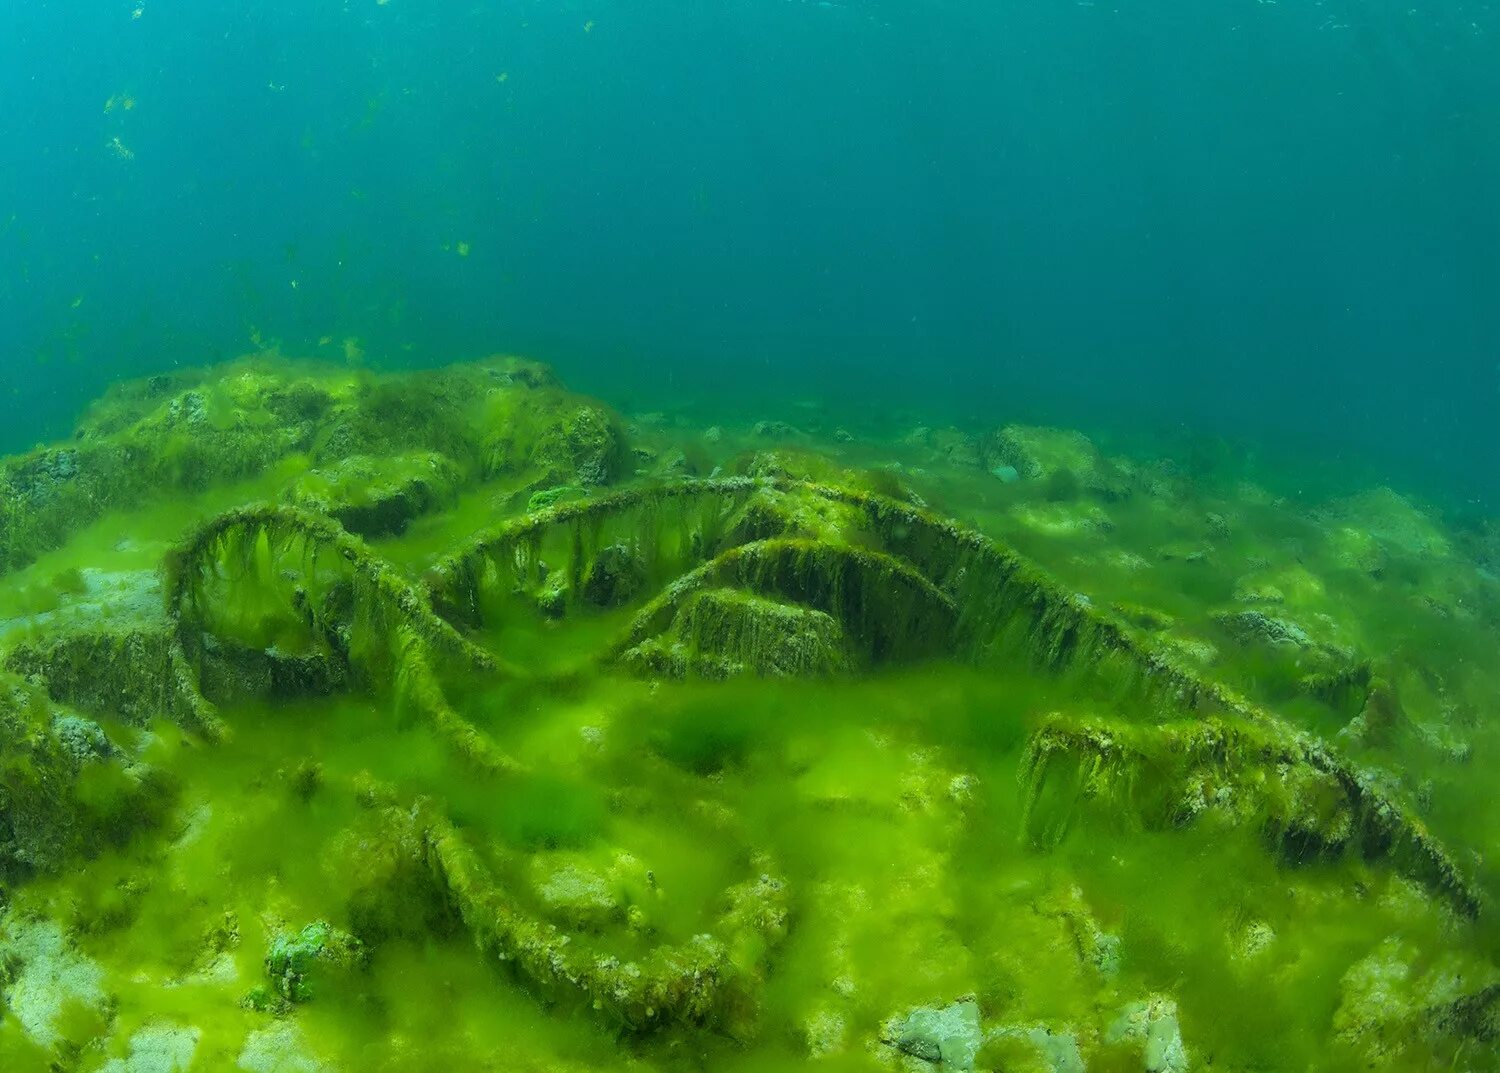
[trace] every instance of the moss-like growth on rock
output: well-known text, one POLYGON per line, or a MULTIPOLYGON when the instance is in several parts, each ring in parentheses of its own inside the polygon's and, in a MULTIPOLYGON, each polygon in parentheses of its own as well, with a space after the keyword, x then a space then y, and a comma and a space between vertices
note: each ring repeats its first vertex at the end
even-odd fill
POLYGON ((1007 424, 980 441, 980 457, 986 469, 1011 468, 1025 481, 1040 482, 1045 498, 1057 501, 1070 500, 1085 492, 1107 499, 1123 498, 1130 493, 1129 475, 1116 463, 1104 457, 1087 437, 1073 430, 1007 424))
POLYGON ((621 655, 623 664, 654 676, 724 678, 740 675, 805 677, 835 674, 852 665, 841 624, 826 612, 726 588, 697 590, 678 610, 666 634, 645 639, 621 655))
POLYGON ((98 723, 56 706, 42 690, 12 676, 0 676, 0 890, 35 872, 52 872, 74 858, 91 856, 128 838, 134 831, 157 821, 172 798, 169 783, 110 739, 98 723))
POLYGON ((333 517, 350 532, 368 538, 398 535, 416 518, 451 502, 461 481, 460 469, 443 455, 431 452, 382 460, 357 455, 326 469, 312 470, 298 478, 284 495, 288 504, 333 517))
POLYGON ((278 998, 290 1004, 299 1004, 312 1000, 324 985, 323 977, 336 976, 362 966, 367 953, 358 939, 322 921, 309 924, 296 933, 281 934, 275 937, 265 957, 265 968, 271 982, 271 989, 278 998))
POLYGON ((604 485, 620 477, 627 448, 621 422, 604 404, 578 398, 563 390, 544 367, 514 359, 497 359, 435 371, 381 375, 267 359, 247 359, 227 366, 123 385, 92 407, 68 445, 45 448, 0 463, 0 572, 26 564, 102 514, 168 494, 199 491, 265 474, 277 465, 314 466, 288 494, 299 504, 332 510, 357 531, 372 534, 397 532, 405 521, 447 499, 458 486, 483 476, 508 473, 541 485, 604 485))

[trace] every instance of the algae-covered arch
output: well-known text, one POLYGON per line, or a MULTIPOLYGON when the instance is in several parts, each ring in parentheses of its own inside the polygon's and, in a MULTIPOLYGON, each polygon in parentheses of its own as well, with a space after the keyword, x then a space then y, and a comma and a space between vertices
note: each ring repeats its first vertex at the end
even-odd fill
MULTIPOLYGON (((1395 798, 1326 745, 1174 660, 1005 546, 955 522, 885 495, 772 477, 648 484, 535 511, 475 535, 415 581, 329 517, 283 505, 246 506, 215 517, 188 535, 164 562, 165 631, 122 649, 152 656, 98 661, 93 676, 120 676, 136 694, 172 697, 162 710, 210 740, 230 734, 217 705, 241 692, 302 693, 355 689, 389 696, 486 777, 525 778, 525 770, 462 712, 454 691, 523 674, 487 627, 518 613, 565 626, 575 617, 620 615, 620 628, 595 654, 604 672, 640 674, 851 674, 935 655, 997 669, 1021 664, 1065 684, 1086 710, 1128 709, 1136 720, 1058 718, 1032 736, 1023 770, 1028 836, 1043 846, 1091 802, 1133 822, 1166 830, 1193 819, 1180 811, 1180 784, 1206 772, 1239 788, 1246 818, 1262 825, 1281 856, 1351 853, 1386 863, 1472 916, 1480 897, 1445 850, 1395 798), (1309 811, 1312 800, 1334 803, 1331 814, 1309 811), (806 644, 788 651, 789 630, 806 644)), ((521 905, 438 801, 395 808, 389 822, 410 825, 419 869, 482 949, 515 969, 538 994, 574 996, 631 1031, 717 1022, 747 1003, 788 925, 788 889, 765 859, 722 894, 712 927, 690 942, 661 942, 621 955, 582 941, 521 905)), ((84 689, 80 665, 121 642, 85 633, 64 644, 19 649, 11 661, 64 693, 84 689)))

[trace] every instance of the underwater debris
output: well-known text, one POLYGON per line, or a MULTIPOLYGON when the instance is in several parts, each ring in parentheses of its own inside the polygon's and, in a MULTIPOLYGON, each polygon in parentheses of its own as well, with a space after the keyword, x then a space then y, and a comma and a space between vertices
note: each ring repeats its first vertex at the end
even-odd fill
MULTIPOLYGON (((1136 696, 1162 720, 1192 716, 1178 750, 1212 757, 1231 747, 1230 763, 1287 763, 1334 799, 1347 800, 1349 831, 1291 801, 1276 839, 1291 858, 1356 845, 1367 859, 1390 855, 1468 915, 1478 912, 1478 895, 1452 860, 1414 816, 1320 741, 1297 733, 1271 713, 1174 661, 992 540, 922 510, 865 492, 766 478, 732 478, 644 488, 570 504, 518 520, 476 540, 430 573, 436 606, 472 624, 482 620, 485 603, 539 576, 540 549, 549 538, 571 558, 562 573, 584 575, 606 532, 630 534, 635 547, 656 550, 644 575, 665 588, 637 614, 609 657, 671 677, 689 671, 691 646, 682 643, 683 605, 702 591, 728 589, 800 604, 829 614, 864 658, 878 663, 939 648, 985 664, 1018 658, 1049 673, 1075 675, 1104 696, 1136 696), (769 492, 786 499, 837 504, 848 511, 818 539, 767 539, 726 547, 747 505, 769 492), (852 534, 882 551, 839 542, 852 534), (667 580, 695 557, 708 561, 667 580)), ((1124 749, 1102 763, 1145 761, 1146 753, 1132 749, 1129 727, 1091 726, 1070 734, 1056 723, 1035 736, 1031 750, 1029 809, 1033 808, 1049 761, 1072 750, 1077 758, 1124 749)), ((725 672, 711 657, 697 669, 725 672)), ((764 664, 766 656, 750 653, 749 666, 764 664)))
MULTIPOLYGON (((253 982, 216 967, 279 950, 257 1006, 288 1013, 302 989, 287 982, 311 918, 369 953, 367 970, 343 980, 309 954, 315 1008, 276 1020, 234 1010, 252 1029, 203 1023, 192 1057, 258 1068, 329 1069, 342 1044, 325 1023, 390 1005, 388 964, 430 983, 467 957, 477 1006, 518 1003, 525 1020, 618 1049, 613 1029, 631 1033, 629 1065, 701 1048, 792 1045, 839 1065, 1013 1069, 1178 1068, 1178 1060, 1240 1061, 1204 1013, 1280 988, 1299 1002, 1307 971, 1321 973, 1323 1024, 1297 1029, 1379 1065, 1473 1056, 1494 1037, 1489 954, 1452 961, 1442 947, 1488 938, 1466 919, 1481 907, 1479 844, 1443 800, 1445 767, 1378 777, 1361 768, 1441 729, 1444 755, 1483 757, 1482 689, 1330 613, 1350 578, 1332 568, 1338 540, 1304 528, 1273 549, 1252 545, 1271 506, 1120 498, 1073 467, 1002 490, 979 469, 951 479, 1033 512, 988 515, 922 471, 853 471, 805 451, 767 450, 732 463, 747 475, 599 489, 590 463, 611 456, 608 410, 565 422, 586 403, 521 368, 427 380, 412 401, 378 377, 278 394, 268 425, 307 424, 311 438, 245 495, 264 500, 201 524, 168 557, 162 607, 109 620, 91 613, 95 545, 80 541, 20 580, 58 606, 10 600, 4 659, 45 707, 25 732, 54 751, 58 774, 129 769, 149 728, 172 774, 244 775, 249 813, 267 809, 298 848, 250 847, 272 875, 270 902, 238 907, 252 940, 237 954, 203 942, 202 915, 226 913, 228 901, 203 887, 203 861, 259 827, 225 819, 218 787, 183 800, 181 821, 150 843, 83 842, 44 880, 21 868, 33 913, 53 891, 77 900, 62 931, 108 960, 118 941, 143 942, 177 891, 136 881, 158 868, 178 871, 189 954, 129 978, 126 1016, 104 1027, 114 1068, 171 1060, 193 1026, 144 994, 149 986, 216 988, 231 1006, 253 982), (1081 839, 1042 857, 1012 838, 1020 822, 1043 849, 1083 822, 1211 836, 1120 840, 1107 854, 1207 843, 1222 826, 1235 853, 1265 854, 1254 904, 1184 922, 1184 932, 1223 930, 1155 950, 1152 913, 1080 866, 1081 839), (1135 545, 1210 552, 1189 566, 1129 551, 1144 510, 1183 518, 1181 538, 1135 545), (1311 641, 1229 645, 1222 609, 1290 623, 1311 641), (1397 953, 1354 962, 1394 925, 1393 890, 1405 894, 1417 920, 1397 953), (916 489, 1015 534, 1016 550, 922 506, 916 489), (1018 695, 948 723, 969 677, 1018 695), (391 500, 367 516, 342 512, 389 461, 391 500), (558 422, 545 452, 511 414, 529 399, 558 422), (1224 976, 1225 995, 1153 991, 1204 971, 1224 976), (1472 858, 1449 856, 1404 803, 1406 793, 1472 858), (430 500, 400 475, 427 463, 446 474, 430 500), (891 708, 871 717, 840 710, 889 689, 891 708), (1026 518, 1079 523, 1054 544, 1026 518), (1336 936, 1316 933, 1318 913, 1347 913, 1336 936), (1082 528, 1104 498, 1117 529, 1082 528), (964 1028, 948 1048, 924 1018, 964 1028), (528 792, 552 773, 567 792, 528 792), (1322 652, 1325 634, 1362 649, 1322 652), (1053 708, 1095 714, 1034 721, 1053 708), (893 1009, 905 1034, 878 1031, 893 1009)), ((236 421, 224 400, 265 398, 264 382, 224 385, 186 374, 140 390, 116 429, 46 453, 31 481, 44 499, 92 479, 90 449, 160 416, 183 436, 236 421)), ((1446 580, 1423 605, 1416 552, 1374 538, 1384 576, 1353 579, 1459 636, 1494 613, 1446 580)), ((918 443, 936 466, 971 466, 962 439, 929 428, 918 443)), ((229 479, 176 443, 185 488, 229 479)), ((151 536, 117 557, 136 593, 151 536)), ((649 432, 656 473, 672 470, 673 441, 649 432)), ((392 1028, 388 1052, 439 1062, 392 1028)), ((222 490, 192 500, 203 515, 236 500, 222 490)), ((124 969, 101 966, 101 988, 121 989, 124 969)), ((1112 472, 1130 487, 1151 486, 1127 465, 1112 472)))
POLYGON ((592 951, 557 926, 529 916, 517 907, 514 898, 498 885, 475 851, 451 824, 419 806, 417 820, 428 868, 445 891, 480 949, 500 962, 508 963, 545 994, 561 999, 573 994, 620 1026, 639 1033, 673 1025, 703 1025, 744 1014, 748 1002, 736 990, 753 981, 763 966, 737 964, 734 952, 748 947, 767 954, 787 932, 787 909, 785 883, 766 872, 725 892, 716 933, 701 933, 678 945, 659 944, 634 961, 592 951))
MULTIPOLYGON (((196 669, 199 679, 215 652, 208 642, 223 628, 264 630, 265 622, 221 621, 222 605, 213 600, 212 589, 225 580, 264 589, 270 584, 277 629, 290 627, 343 663, 357 680, 393 690, 400 704, 430 724, 454 750, 483 769, 499 773, 516 767, 492 742, 455 711, 445 697, 438 675, 446 661, 471 670, 493 670, 496 662, 432 612, 424 595, 330 518, 287 507, 266 505, 230 511, 199 528, 167 559, 165 588, 168 611, 175 624, 171 650, 177 666, 196 669), (270 579, 288 564, 297 564, 297 585, 286 586, 270 579), (337 567, 337 577, 329 578, 323 564, 337 567)), ((255 651, 253 644, 239 650, 255 651)))
MULTIPOLYGON (((935 654, 952 635, 957 613, 950 599, 900 560, 879 552, 807 540, 766 540, 732 548, 674 582, 664 594, 643 608, 616 646, 635 648, 666 626, 693 629, 695 623, 708 633, 698 637, 739 642, 741 656, 752 666, 774 669, 779 656, 770 649, 801 643, 794 637, 778 637, 772 632, 729 628, 722 617, 713 622, 714 605, 695 600, 705 590, 736 590, 789 602, 824 613, 865 660, 873 664, 935 654), (759 639, 761 648, 743 648, 759 639)), ((740 626, 746 623, 745 611, 764 613, 764 605, 729 605, 720 598, 717 610, 740 611, 740 626)), ((808 668, 839 663, 824 644, 824 656, 806 658, 808 668)))
POLYGON ((805 677, 831 675, 848 669, 851 663, 844 631, 837 618, 815 608, 758 596, 733 587, 694 590, 676 611, 668 628, 659 635, 647 637, 620 654, 621 663, 649 676, 723 678, 746 674, 764 677, 805 677))
POLYGON ((1028 741, 1023 773, 1026 836, 1035 846, 1054 846, 1066 833, 1082 807, 1103 812, 1118 821, 1156 831, 1182 827, 1208 817, 1227 826, 1249 825, 1258 828, 1281 858, 1291 864, 1352 853, 1364 859, 1384 860, 1470 917, 1480 912, 1480 895, 1418 819, 1395 803, 1373 780, 1336 755, 1327 744, 1284 726, 1239 724, 1219 719, 1145 727, 1108 722, 1089 722, 1058 716, 1046 723, 1028 741))

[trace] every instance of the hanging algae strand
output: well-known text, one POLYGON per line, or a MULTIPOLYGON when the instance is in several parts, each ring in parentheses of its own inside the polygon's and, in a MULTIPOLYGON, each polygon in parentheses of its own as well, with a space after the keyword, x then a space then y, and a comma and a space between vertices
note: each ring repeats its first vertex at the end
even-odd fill
POLYGON ((516 767, 494 744, 458 714, 445 697, 437 669, 441 662, 455 662, 474 671, 494 672, 496 662, 432 612, 423 594, 331 519, 289 507, 266 505, 230 511, 201 527, 167 558, 165 590, 168 612, 175 625, 173 642, 176 659, 203 674, 205 664, 216 658, 204 641, 218 632, 248 626, 264 638, 264 622, 243 622, 242 600, 258 610, 279 593, 281 618, 303 629, 306 639, 324 645, 369 687, 392 689, 400 708, 426 721, 461 755, 483 769, 501 774, 516 767), (211 592, 222 580, 235 584, 237 622, 220 616, 211 592), (299 564, 292 588, 275 576, 284 563, 299 564))

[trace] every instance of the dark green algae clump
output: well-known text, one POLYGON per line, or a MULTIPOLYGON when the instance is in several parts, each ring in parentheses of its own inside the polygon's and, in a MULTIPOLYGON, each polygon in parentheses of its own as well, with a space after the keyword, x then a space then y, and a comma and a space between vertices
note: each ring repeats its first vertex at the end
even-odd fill
POLYGON ((1011 425, 989 432, 924 427, 883 436, 766 419, 737 429, 651 414, 628 421, 518 358, 390 377, 265 359, 122 385, 90 409, 73 440, 0 463, 0 1068, 20 1070, 1041 1070, 1499 1069, 1500 987, 1493 913, 1500 818, 1493 782, 1500 618, 1493 525, 1450 525, 1387 489, 1314 504, 1280 499, 1226 470, 1106 456, 1080 433, 1011 425))

